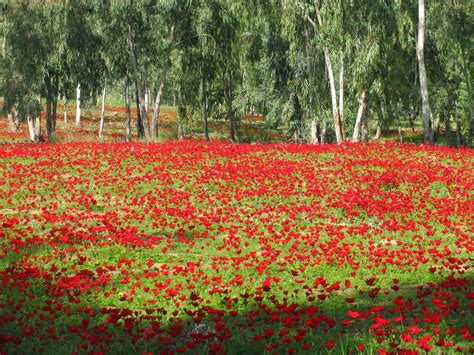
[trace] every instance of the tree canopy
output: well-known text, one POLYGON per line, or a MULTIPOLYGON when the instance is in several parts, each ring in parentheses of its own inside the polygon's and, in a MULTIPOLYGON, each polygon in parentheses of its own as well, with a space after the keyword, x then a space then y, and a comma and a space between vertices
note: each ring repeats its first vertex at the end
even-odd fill
POLYGON ((59 95, 73 97, 73 90, 79 83, 85 97, 98 97, 105 84, 128 92, 136 103, 138 112, 137 129, 140 138, 150 141, 159 137, 158 116, 162 101, 173 102, 179 106, 180 116, 193 115, 203 121, 203 138, 210 140, 208 118, 223 117, 229 122, 231 140, 242 140, 239 130, 239 116, 255 112, 264 115, 269 126, 281 128, 292 141, 318 143, 367 140, 388 127, 397 127, 402 140, 402 129, 425 121, 424 130, 433 129, 433 138, 425 133, 425 143, 433 143, 443 132, 449 134, 454 123, 460 144, 472 145, 474 131, 472 79, 473 74, 474 3, 466 1, 432 1, 423 6, 423 18, 419 6, 423 1, 282 0, 272 1, 238 2, 227 0, 155 0, 125 1, 63 0, 59 1, 7 0, 1 7, 1 28, 2 45, 0 93, 5 115, 14 111, 20 121, 39 115, 41 99, 46 102, 46 126, 49 141, 54 141, 57 99, 59 95), (424 92, 429 95, 430 111, 425 110, 424 92))

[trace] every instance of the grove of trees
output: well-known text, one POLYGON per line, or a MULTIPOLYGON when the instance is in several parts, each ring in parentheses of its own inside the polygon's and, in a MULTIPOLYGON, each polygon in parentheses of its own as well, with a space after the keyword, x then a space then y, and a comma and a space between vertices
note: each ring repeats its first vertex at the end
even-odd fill
POLYGON ((55 142, 58 99, 65 102, 66 116, 68 99, 76 99, 76 125, 81 126, 81 101, 104 99, 110 87, 120 91, 126 107, 126 138, 131 139, 131 106, 137 106, 136 132, 139 138, 148 141, 156 141, 160 134, 158 118, 163 101, 178 106, 179 134, 184 135, 186 116, 200 117, 204 139, 210 140, 208 117, 221 117, 228 121, 230 139, 240 141, 239 118, 250 113, 263 114, 269 127, 284 129, 292 141, 321 144, 346 140, 365 141, 380 134, 382 129, 397 128, 401 140, 405 129, 414 128, 418 121, 423 127, 425 144, 435 143, 442 134, 455 136, 459 145, 472 145, 474 133, 472 78, 474 74, 474 2, 465 0, 341 0, 260 0, 250 1, 216 0, 5 0, 0 6, 0 33, 2 44, 0 67, 0 95, 3 99, 3 115, 8 116, 13 130, 23 121, 27 121, 32 141, 41 137, 40 103, 45 103, 45 128, 49 142, 55 142))

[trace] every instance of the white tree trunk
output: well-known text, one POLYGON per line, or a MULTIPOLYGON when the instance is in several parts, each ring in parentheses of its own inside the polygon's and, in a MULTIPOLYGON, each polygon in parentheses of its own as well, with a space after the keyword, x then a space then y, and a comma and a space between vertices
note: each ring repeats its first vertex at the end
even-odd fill
POLYGON ((402 142, 403 142, 403 133, 401 125, 400 115, 398 113, 397 115, 397 125, 399 137, 399 141, 402 142))
POLYGON ((125 137, 127 142, 131 142, 131 113, 130 92, 130 85, 128 77, 128 75, 125 80, 125 99, 126 113, 125 115, 126 119, 125 123, 126 129, 126 135, 125 137))
POLYGON ((148 119, 147 110, 145 103, 146 79, 147 75, 145 70, 144 78, 140 73, 140 70, 137 57, 135 51, 135 45, 132 30, 130 25, 128 26, 129 38, 129 49, 133 67, 133 71, 138 99, 138 103, 139 115, 143 128, 144 137, 146 141, 151 141, 151 136, 150 127, 148 119))
POLYGON ((145 103, 145 107, 147 112, 148 112, 149 104, 149 89, 147 88, 145 88, 145 99, 144 97, 145 103))
POLYGON ((319 143, 318 140, 318 131, 317 122, 315 118, 313 118, 311 122, 311 144, 313 144, 315 145, 319 143))
POLYGON ((161 98, 163 93, 164 85, 166 78, 166 74, 167 68, 166 65, 163 69, 163 71, 158 91, 156 96, 155 101, 153 112, 152 123, 152 139, 157 139, 158 133, 158 123, 160 110, 161 98))
MULTIPOLYGON (((151 133, 152 139, 157 139, 158 133, 158 124, 160 109, 161 99, 163 94, 164 86, 166 81, 168 69, 170 64, 171 45, 166 51, 160 83, 158 91, 155 99, 153 111, 151 133)), ((170 30, 170 35, 169 33, 168 39, 170 43, 174 41, 174 36, 175 26, 173 25, 170 30)), ((174 94, 173 97, 175 99, 174 94)))
POLYGON ((67 96, 68 95, 64 94, 63 101, 63 111, 64 119, 64 123, 67 123, 68 117, 68 105, 67 96))
POLYGON ((425 13, 424 0, 418 0, 418 7, 419 15, 418 30, 417 49, 416 47, 417 56, 419 67, 419 76, 421 93, 422 101, 422 109, 424 132, 424 144, 433 144, 433 135, 430 109, 428 92, 427 81, 427 77, 424 58, 424 42, 425 20, 425 13))
POLYGON ((106 84, 104 84, 102 99, 101 116, 100 120, 99 133, 99 138, 102 138, 102 136, 104 125, 105 112, 106 94, 106 84))
POLYGON ((366 115, 363 116, 362 127, 362 140, 363 142, 367 142, 369 138, 368 120, 368 116, 366 115))
POLYGON ((326 117, 323 117, 322 126, 320 136, 320 143, 323 145, 327 143, 327 122, 326 117))
POLYGON ((76 91, 76 126, 80 128, 81 126, 82 128, 81 115, 81 94, 80 83, 78 83, 76 91))
MULTIPOLYGON (((338 108, 337 94, 336 91, 334 75, 331 61, 329 53, 326 47, 324 50, 326 67, 328 74, 330 89, 332 108, 336 138, 337 143, 339 144, 343 141, 343 136, 341 128, 340 114, 338 108)), ((322 25, 322 20, 317 3, 315 9, 318 23, 321 28, 322 25)), ((316 31, 316 23, 312 19, 308 17, 313 26, 316 31)))
POLYGON ((373 139, 376 140, 380 139, 382 131, 381 124, 380 122, 377 124, 376 133, 373 139))
POLYGON ((338 106, 337 96, 334 77, 331 60, 329 55, 327 51, 325 51, 325 58, 329 81, 330 87, 331 98, 334 123, 336 138, 337 143, 340 144, 343 140, 341 128, 340 124, 340 120, 338 106))
POLYGON ((359 106, 355 123, 354 128, 352 139, 353 142, 359 142, 361 138, 361 132, 362 120, 364 116, 366 107, 366 101, 367 91, 363 90, 359 98, 359 106))
POLYGON ((29 115, 28 115, 27 119, 29 134, 31 143, 36 141, 37 133, 35 129, 35 122, 33 118, 29 115))
POLYGON ((339 120, 342 139, 345 139, 344 112, 344 59, 343 55, 344 55, 343 51, 341 50, 340 62, 339 81, 339 120))

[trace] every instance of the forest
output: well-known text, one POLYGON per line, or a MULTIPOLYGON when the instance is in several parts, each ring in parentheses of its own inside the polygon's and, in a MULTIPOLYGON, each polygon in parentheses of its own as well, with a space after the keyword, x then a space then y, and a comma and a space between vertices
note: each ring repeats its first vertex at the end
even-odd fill
POLYGON ((95 105, 111 91, 118 98, 119 106, 136 107, 136 118, 125 115, 123 136, 129 141, 133 132, 140 140, 155 141, 160 138, 159 115, 163 103, 176 107, 176 136, 184 136, 197 126, 204 139, 210 140, 209 120, 219 119, 227 122, 230 140, 249 141, 238 129, 246 115, 261 115, 266 123, 262 129, 278 129, 287 142, 321 144, 346 140, 363 141, 379 138, 382 132, 393 131, 400 141, 416 130, 423 130, 421 142, 468 146, 472 145, 474 119, 472 85, 473 68, 474 4, 464 0, 432 1, 425 5, 424 1, 288 0, 271 1, 185 0, 96 1, 92 0, 52 1, 14 0, 1 4, 1 35, 3 39, 0 92, 4 116, 9 118, 10 130, 18 129, 21 122, 28 122, 31 140, 40 139, 41 122, 37 122, 42 108, 45 112, 45 130, 49 141, 55 142, 57 103, 76 112, 76 126, 81 127, 81 104, 95 105))

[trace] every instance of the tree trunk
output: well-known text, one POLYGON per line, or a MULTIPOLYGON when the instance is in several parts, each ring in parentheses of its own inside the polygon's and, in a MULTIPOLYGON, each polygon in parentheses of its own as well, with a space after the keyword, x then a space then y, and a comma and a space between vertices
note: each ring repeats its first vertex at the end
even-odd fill
POLYGON ((472 144, 474 137, 474 102, 471 83, 469 72, 467 69, 466 56, 466 55, 463 48, 461 52, 462 60, 462 70, 466 81, 467 87, 468 98, 469 114, 470 129, 468 141, 470 147, 472 144))
POLYGON ((367 91, 363 90, 360 95, 359 100, 359 106, 355 123, 354 128, 352 139, 353 142, 360 142, 361 137, 361 133, 362 121, 365 113, 366 105, 366 101, 367 91))
POLYGON ((362 141, 364 142, 368 142, 369 137, 368 122, 368 115, 364 115, 363 117, 362 132, 362 141))
POLYGON ((125 105, 126 109, 125 114, 125 121, 126 131, 125 138, 127 142, 131 142, 131 110, 130 89, 130 85, 128 77, 128 75, 125 80, 125 105))
POLYGON ((432 121, 433 125, 432 132, 433 130, 433 142, 437 142, 438 140, 439 134, 440 118, 438 114, 432 121))
POLYGON ((17 113, 16 110, 12 109, 7 115, 9 131, 15 133, 20 131, 21 129, 20 130, 21 123, 17 113))
POLYGON ((208 106, 208 101, 206 87, 204 78, 201 79, 201 84, 202 104, 203 123, 204 125, 204 137, 207 142, 211 141, 210 140, 208 129, 208 109, 207 104, 208 106))
POLYGON ((100 120, 99 133, 99 138, 102 138, 103 131, 104 127, 105 111, 106 105, 105 107, 106 101, 106 81, 104 84, 102 98, 102 103, 100 120))
POLYGON ((229 122, 229 135, 231 140, 240 142, 240 137, 237 128, 235 113, 233 107, 234 94, 233 91, 233 76, 232 71, 228 68, 226 73, 226 77, 224 81, 225 92, 226 110, 226 117, 229 122))
POLYGON ((398 113, 397 118, 397 124, 399 139, 400 143, 404 142, 403 141, 403 133, 401 125, 400 115, 398 113))
POLYGON ((56 94, 55 96, 52 103, 52 124, 53 136, 53 140, 56 140, 56 128, 57 110, 57 104, 58 102, 56 94))
POLYGON ((46 124, 48 140, 50 143, 54 143, 56 139, 56 134, 55 130, 56 126, 56 121, 57 99, 57 80, 54 76, 55 75, 48 72, 45 76, 45 82, 47 94, 46 111, 46 124))
POLYGON ((79 129, 80 128, 82 127, 81 116, 81 94, 80 83, 78 83, 76 91, 76 125, 79 129))
POLYGON ((322 127, 321 131, 320 138, 321 145, 323 145, 327 143, 327 122, 326 117, 323 117, 322 127))
POLYGON ((35 142, 37 139, 37 133, 35 129, 35 122, 33 118, 29 115, 28 114, 27 120, 29 132, 30 140, 31 142, 35 142))
MULTIPOLYGON (((38 138, 37 137, 38 141, 43 142, 44 140, 42 135, 41 118, 41 111, 37 116, 35 120, 36 121, 36 125, 35 126, 37 127, 36 130, 38 138)), ((38 98, 38 102, 40 107, 41 107, 41 97, 39 94, 38 98)))
POLYGON ((174 32, 176 26, 172 25, 168 39, 169 43, 168 47, 166 51, 165 59, 159 87, 156 97, 154 105, 153 114, 152 125, 152 129, 151 133, 152 139, 156 139, 158 135, 158 128, 159 118, 161 99, 162 98, 164 85, 166 81, 168 69, 170 64, 171 44, 174 38, 174 32))
POLYGON ((150 126, 148 120, 146 106, 145 102, 146 88, 145 86, 146 82, 146 73, 143 81, 140 77, 140 72, 135 50, 135 45, 133 39, 132 31, 129 25, 129 38, 130 54, 132 62, 134 69, 134 73, 138 105, 137 109, 140 113, 139 120, 143 128, 143 135, 146 141, 150 141, 150 126))
POLYGON ((166 72, 167 68, 163 68, 163 71, 158 91, 156 97, 153 112, 152 124, 151 135, 153 140, 156 140, 158 136, 158 128, 160 109, 161 102, 161 98, 163 93, 164 83, 166 79, 166 75, 165 70, 166 72))
POLYGON ((455 116, 456 124, 456 134, 458 147, 463 146, 464 144, 464 139, 463 139, 461 123, 458 115, 455 116))
MULTIPOLYGON (((184 139, 185 135, 184 127, 184 123, 186 114, 186 110, 182 103, 181 93, 181 89, 179 86, 178 88, 177 102, 178 108, 178 139, 184 139)), ((174 99, 176 100, 176 95, 174 95, 174 99)))
POLYGON ((341 134, 343 141, 345 138, 345 134, 344 113, 344 58, 344 54, 342 50, 341 52, 340 62, 339 81, 339 118, 341 134))
POLYGON ((427 82, 427 77, 424 58, 424 42, 425 20, 425 13, 424 0, 418 0, 419 21, 418 24, 418 35, 417 46, 416 50, 419 67, 419 76, 421 93, 422 101, 422 109, 424 132, 424 144, 433 144, 433 136, 431 116, 429 101, 427 82))
POLYGON ((313 118, 311 121, 311 144, 316 145, 319 143, 318 138, 318 126, 316 118, 313 118))
POLYGON ((145 132, 144 134, 144 130, 143 123, 141 118, 140 105, 139 100, 138 91, 137 87, 135 85, 135 100, 137 115, 137 138, 140 139, 144 138, 145 132))
POLYGON ((328 53, 325 50, 325 58, 329 81, 330 87, 331 98, 332 106, 332 110, 334 123, 336 138, 337 143, 340 144, 343 139, 339 115, 338 106, 337 96, 333 71, 331 61, 328 53))
POLYGON ((53 140, 52 133, 52 121, 51 116, 52 114, 51 99, 48 93, 46 100, 46 127, 48 140, 51 144, 53 140))
MULTIPOLYGON (((338 103, 333 70, 330 56, 326 47, 324 50, 326 67, 328 74, 332 106, 332 110, 336 137, 336 140, 339 145, 343 139, 343 133, 341 125, 340 113, 338 109, 338 103)), ((322 26, 322 21, 318 6, 316 3, 315 9, 318 22, 320 27, 322 26)), ((316 26, 315 22, 308 18, 311 22, 316 30, 316 26)), ((342 75, 343 77, 343 70, 342 75)))
POLYGON ((63 109, 64 123, 67 123, 68 117, 68 105, 66 93, 65 93, 63 97, 63 109))
POLYGON ((376 131, 375 135, 373 139, 375 140, 379 140, 381 136, 382 130, 382 122, 379 121, 377 125, 376 131))
POLYGON ((450 138, 451 131, 450 120, 450 116, 447 114, 445 114, 444 118, 445 132, 445 136, 446 142, 448 145, 450 138))
POLYGON ((150 127, 145 103, 145 91, 144 89, 140 87, 140 83, 136 83, 138 84, 138 93, 139 105, 140 117, 143 128, 144 137, 146 141, 151 141, 150 131, 150 127))
POLYGON ((144 99, 145 103, 145 108, 148 114, 149 102, 149 96, 150 98, 149 90, 150 92, 149 88, 146 88, 145 86, 144 91, 145 95, 144 99))

